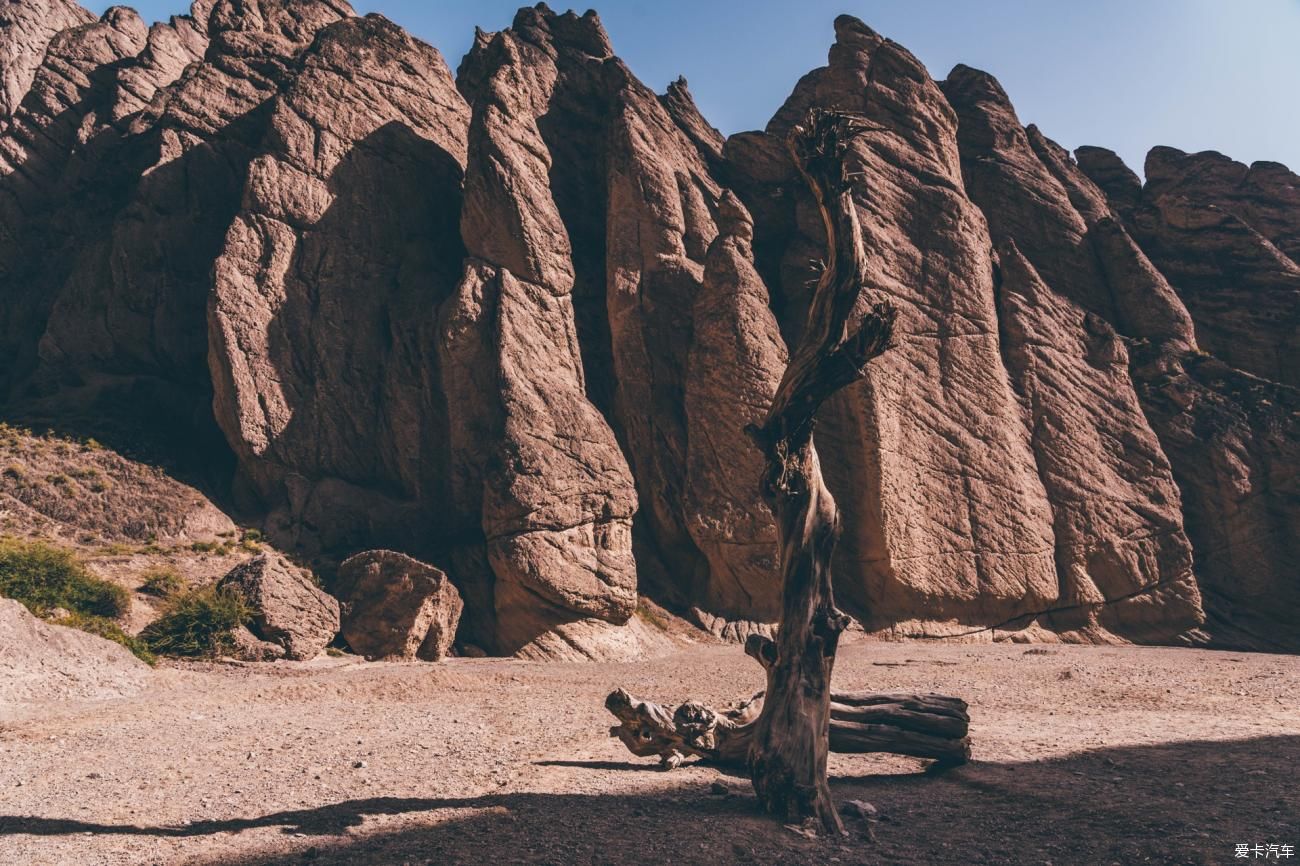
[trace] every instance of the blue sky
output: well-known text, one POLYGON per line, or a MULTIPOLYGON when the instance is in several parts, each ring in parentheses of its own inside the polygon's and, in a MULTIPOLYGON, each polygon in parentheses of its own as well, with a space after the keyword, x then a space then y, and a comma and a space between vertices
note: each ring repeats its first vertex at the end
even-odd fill
MULTIPOLYGON (((1022 123, 1034 123, 1067 148, 1091 143, 1116 149, 1139 173, 1147 149, 1160 143, 1188 150, 1217 149, 1241 161, 1277 160, 1300 171, 1300 0, 1094 0, 1086 3, 1052 0, 876 0, 606 0, 597 7, 618 52, 644 82, 660 91, 677 75, 685 75, 704 114, 725 133, 762 127, 804 72, 825 62, 835 15, 847 11, 908 48, 940 79, 959 61, 995 74, 1013 99, 1022 123)), ((519 0, 353 0, 358 12, 380 12, 440 48, 454 69, 471 42, 474 24, 493 31, 509 24, 519 0)), ((136 6, 150 21, 187 10, 184 0, 148 0, 136 6)), ((88 4, 97 13, 111 4, 88 4)))

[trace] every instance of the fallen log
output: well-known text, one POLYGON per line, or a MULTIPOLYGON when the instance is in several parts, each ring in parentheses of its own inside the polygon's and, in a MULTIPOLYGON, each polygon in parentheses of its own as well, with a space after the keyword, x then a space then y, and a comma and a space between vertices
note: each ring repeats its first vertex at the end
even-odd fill
MULTIPOLYGON (((947 767, 966 763, 970 757, 967 704, 959 698, 930 694, 890 694, 852 692, 831 694, 829 751, 846 754, 891 753, 933 760, 947 767)), ((620 722, 609 729, 635 756, 657 757, 666 769, 677 768, 686 758, 695 757, 724 766, 745 767, 764 696, 763 692, 721 713, 691 700, 673 709, 637 699, 621 688, 608 695, 605 706, 620 722)))

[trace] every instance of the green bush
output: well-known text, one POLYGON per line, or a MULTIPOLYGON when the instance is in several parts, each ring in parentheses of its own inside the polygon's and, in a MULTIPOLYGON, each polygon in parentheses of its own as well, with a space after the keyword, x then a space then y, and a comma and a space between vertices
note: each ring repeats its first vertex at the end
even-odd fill
POLYGON ((232 647, 232 631, 250 620, 250 611, 244 599, 236 590, 208 588, 184 591, 171 597, 161 616, 142 631, 140 636, 150 651, 158 655, 176 657, 212 657, 229 651, 232 647))
POLYGON ((44 617, 54 608, 62 608, 79 615, 112 618, 123 615, 130 608, 130 594, 121 587, 91 575, 72 552, 45 543, 3 539, 0 543, 0 594, 20 601, 36 615, 44 617))
POLYGON ((144 575, 144 580, 140 588, 141 592, 163 598, 167 598, 179 592, 185 588, 186 582, 175 569, 165 566, 161 566, 150 570, 144 575))

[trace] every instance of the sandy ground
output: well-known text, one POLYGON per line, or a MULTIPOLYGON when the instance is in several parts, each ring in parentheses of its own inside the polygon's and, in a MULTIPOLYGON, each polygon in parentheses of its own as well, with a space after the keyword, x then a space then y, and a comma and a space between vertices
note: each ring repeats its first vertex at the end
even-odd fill
POLYGON ((970 700, 976 762, 943 774, 926 774, 920 761, 884 756, 831 756, 836 798, 867 800, 879 810, 877 821, 850 820, 848 838, 808 840, 758 813, 746 780, 698 765, 666 773, 633 758, 608 736, 603 697, 619 684, 641 697, 671 702, 693 697, 721 705, 761 687, 759 669, 735 647, 707 647, 655 661, 621 665, 538 664, 504 660, 455 660, 438 665, 366 664, 332 657, 305 664, 163 668, 143 695, 114 702, 0 707, 0 864, 531 864, 726 863, 1106 864, 1235 862, 1236 844, 1300 846, 1300 658, 1176 649, 865 643, 844 648, 836 672, 837 688, 942 691, 970 700))

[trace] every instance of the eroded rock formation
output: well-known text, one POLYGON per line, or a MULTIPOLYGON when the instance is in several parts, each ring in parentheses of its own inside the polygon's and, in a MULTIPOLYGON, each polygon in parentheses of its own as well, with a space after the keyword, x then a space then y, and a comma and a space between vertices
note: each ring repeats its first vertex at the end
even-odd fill
POLYGON ((899 308, 897 346, 822 412, 817 446, 846 528, 835 558, 838 598, 873 631, 951 633, 986 628, 1036 638, 1285 644, 1300 614, 1296 369, 1300 369, 1300 182, 1283 166, 1156 148, 1144 181, 1102 148, 1069 153, 1020 119, 992 76, 960 65, 939 83, 904 49, 847 15, 836 20, 828 65, 805 75, 765 130, 723 137, 700 112, 682 79, 657 96, 628 70, 596 17, 527 7, 500 33, 480 32, 454 76, 438 52, 376 14, 360 18, 341 0, 197 0, 190 14, 150 27, 124 7, 98 18, 65 0, 12 0, 0 10, 0 395, 6 414, 37 415, 73 428, 111 409, 191 459, 215 496, 262 519, 276 542, 336 560, 380 546, 441 567, 464 599, 459 641, 526 657, 604 658, 640 652, 662 640, 634 611, 645 593, 729 638, 767 629, 778 610, 774 523, 756 488, 762 458, 742 430, 764 414, 807 304, 824 230, 781 142, 793 121, 815 106, 859 113, 867 122, 849 157, 873 290, 899 308))

